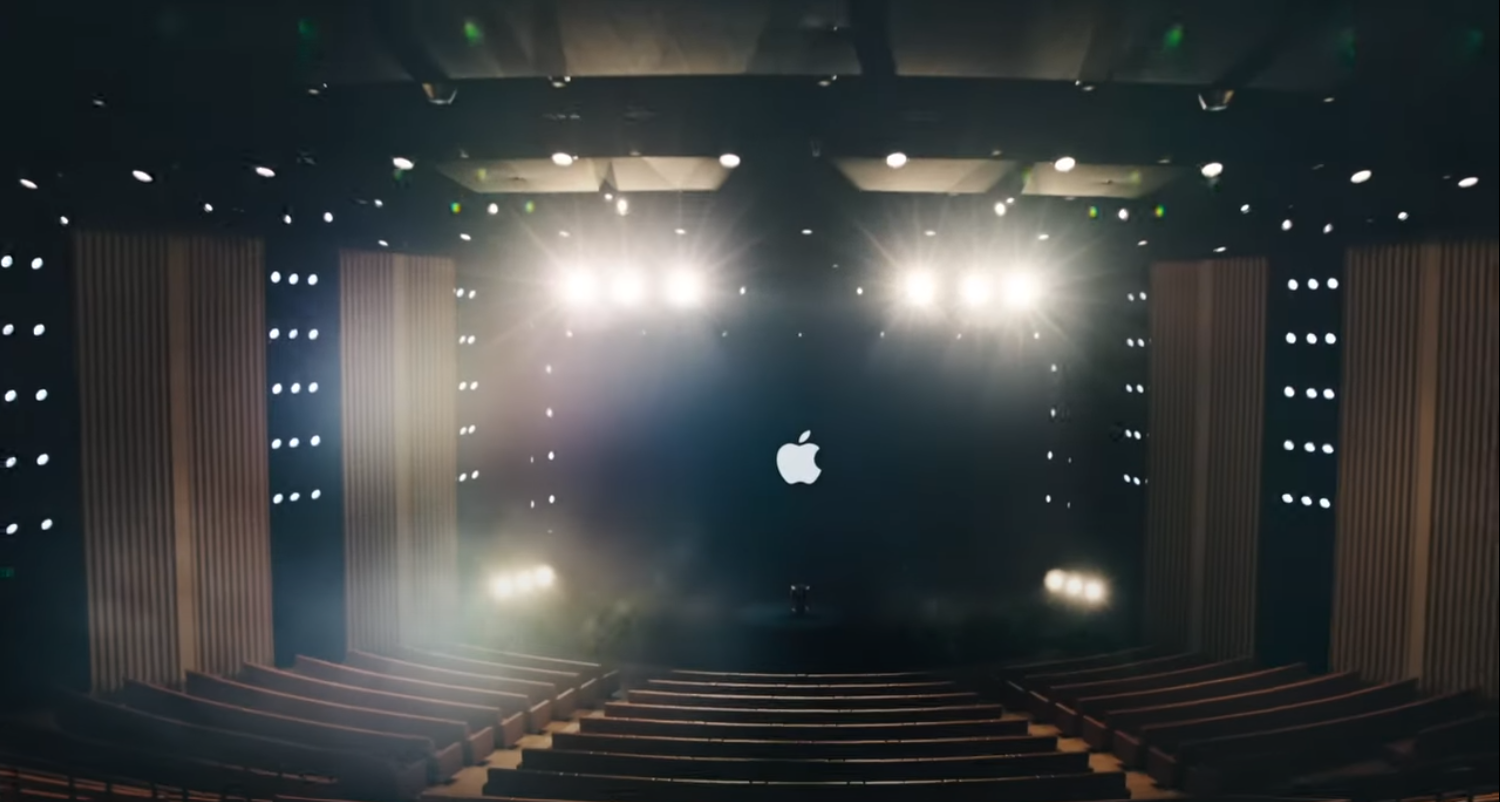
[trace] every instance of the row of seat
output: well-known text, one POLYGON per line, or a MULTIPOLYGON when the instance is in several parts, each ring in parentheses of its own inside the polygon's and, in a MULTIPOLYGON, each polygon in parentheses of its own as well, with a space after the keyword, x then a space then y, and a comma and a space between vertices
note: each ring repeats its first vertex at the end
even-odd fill
POLYGON ((491 768, 484 794, 506 798, 584 802, 619 799, 716 801, 809 800, 843 801, 1012 799, 1063 802, 1127 797, 1123 774, 1091 772, 1087 753, 1058 751, 1056 736, 1029 736, 1027 722, 953 681, 931 674, 864 674, 816 675, 740 674, 679 671, 652 678, 604 706, 603 715, 580 718, 578 733, 554 733, 549 748, 524 748, 519 769, 491 768))
POLYGON ((344 665, 301 657, 289 671, 249 664, 233 679, 191 672, 177 689, 130 681, 108 699, 68 695, 58 704, 56 729, 43 728, 46 749, 31 748, 31 754, 71 760, 79 753, 105 756, 100 769, 117 770, 140 764, 151 782, 168 782, 181 775, 199 778, 210 786, 178 779, 187 788, 246 787, 258 798, 292 795, 382 800, 410 800, 431 784, 448 780, 465 766, 483 762, 496 745, 513 746, 528 729, 540 730, 556 715, 571 714, 579 702, 593 704, 612 691, 615 675, 594 664, 494 651, 469 646, 448 645, 427 649, 403 648, 383 656, 351 650, 344 665))
POLYGON ((1261 790, 1313 769, 1358 759, 1423 728, 1462 718, 1476 710, 1472 693, 1420 698, 1415 681, 1370 685, 1350 672, 1311 676, 1301 664, 1260 669, 1248 660, 1209 661, 1192 654, 1162 654, 1148 648, 1053 662, 1010 667, 1000 672, 1007 699, 1026 703, 1036 720, 1054 722, 1063 735, 1081 735, 1093 750, 1112 750, 1126 768, 1145 768, 1157 784, 1201 794, 1261 790))

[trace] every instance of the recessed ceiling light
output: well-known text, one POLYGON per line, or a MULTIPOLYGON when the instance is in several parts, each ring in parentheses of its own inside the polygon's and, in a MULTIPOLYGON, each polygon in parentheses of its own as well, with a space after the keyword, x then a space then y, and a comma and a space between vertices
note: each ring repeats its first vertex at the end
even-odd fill
POLYGON ((213 204, 205 202, 202 206, 203 211, 206 213, 212 213, 214 210, 213 204))
POLYGON ((415 165, 411 159, 405 157, 397 156, 392 159, 393 165, 398 169, 404 171, 409 171, 414 169, 415 165))
POLYGON ((1128 209, 1122 207, 1117 214, 1118 219, 1122 221, 1128 221, 1130 217, 1130 213, 1128 209))
POLYGON ((472 238, 469 234, 465 233, 460 233, 459 237, 463 241, 467 242, 472 240, 472 238))
POLYGON ((1066 173, 1072 171, 1077 165, 1076 158, 1069 156, 1063 156, 1054 161, 1053 166, 1056 171, 1066 173))
POLYGON ((256 166, 254 170, 258 176, 265 178, 274 178, 276 174, 272 168, 265 166, 256 166))
POLYGON ((886 162, 887 166, 893 169, 898 169, 904 166, 908 162, 908 157, 903 152, 893 152, 886 157, 886 162))
POLYGON ((1409 214, 1404 211, 1397 213, 1397 219, 1404 222, 1409 219, 1409 214))
POLYGON ((25 188, 30 190, 34 190, 38 189, 38 185, 32 180, 25 178, 21 178, 19 181, 20 185, 25 188))
POLYGON ((386 240, 382 239, 377 241, 378 246, 384 248, 389 247, 389 243, 386 240))
POLYGON ((1333 232, 1334 228, 1333 223, 1329 223, 1324 225, 1323 232, 1325 234, 1329 234, 1333 232))
POLYGON ((567 167, 571 165, 574 160, 572 156, 563 152, 559 152, 552 154, 551 159, 554 164, 561 167, 567 167))
POLYGON ((1290 219, 1284 219, 1281 224, 1281 229, 1284 231, 1290 231, 1293 227, 1293 221, 1290 219))
POLYGON ((1006 203, 1002 202, 997 202, 994 206, 994 212, 996 216, 1004 216, 1007 214, 1008 210, 1006 203))
POLYGON ((136 180, 142 183, 150 183, 154 181, 154 177, 146 171, 140 170, 133 170, 132 175, 136 180))
POLYGON ((724 153, 719 158, 719 162, 724 168, 731 169, 738 167, 741 163, 741 159, 738 155, 731 153, 724 153))
POLYGON ((333 222, 334 217, 332 212, 325 212, 323 215, 323 219, 325 223, 329 223, 333 222))
POLYGON ((1148 240, 1142 240, 1138 241, 1137 246, 1139 247, 1143 247, 1148 245, 1148 240))
POLYGON ((1227 251, 1227 247, 1223 246, 1219 246, 1213 249, 1215 253, 1223 253, 1227 251))
POLYGON ((1240 208, 1240 212, 1243 214, 1249 214, 1252 209, 1251 205, 1247 203, 1248 204, 1243 204, 1240 208))
POLYGON ((490 203, 487 208, 487 213, 491 215, 498 214, 499 208, 497 203, 490 203))
POLYGON ((1203 176, 1211 179, 1220 176, 1224 170, 1224 166, 1218 162, 1211 162, 1202 166, 1200 171, 1203 176))
POLYGON ((1367 182, 1372 178, 1372 171, 1366 169, 1357 171, 1352 174, 1350 179, 1351 183, 1360 184, 1367 182))
POLYGON ((1478 177, 1471 176, 1463 178, 1457 182, 1458 187, 1467 189, 1476 186, 1479 182, 1478 177))

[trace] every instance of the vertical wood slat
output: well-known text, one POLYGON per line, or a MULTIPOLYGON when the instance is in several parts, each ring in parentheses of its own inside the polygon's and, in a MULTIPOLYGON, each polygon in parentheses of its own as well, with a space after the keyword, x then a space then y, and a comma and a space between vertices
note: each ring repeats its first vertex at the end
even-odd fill
POLYGON ((341 254, 341 304, 344 396, 345 534, 348 562, 349 646, 374 650, 435 636, 456 614, 457 555, 455 414, 456 358, 452 344, 455 333, 454 284, 457 270, 449 259, 347 251, 341 254))
POLYGON ((1438 303, 1441 326, 1436 363, 1431 508, 1425 636, 1420 658, 1424 685, 1434 692, 1479 687, 1492 699, 1497 696, 1497 640, 1500 600, 1497 596, 1497 546, 1500 542, 1500 469, 1500 431, 1496 371, 1500 347, 1500 245, 1492 242, 1447 245, 1443 251, 1443 280, 1438 303))
POLYGON ((189 667, 224 671, 241 660, 266 660, 270 655, 269 511, 265 504, 264 325, 259 243, 83 232, 74 239, 81 433, 82 510, 88 592, 91 678, 95 690, 109 691, 128 678, 172 683, 189 667), (228 504, 217 475, 233 476, 235 504, 228 504), (226 441, 249 447, 225 449, 226 441))
POLYGON ((1146 632, 1151 641, 1177 648, 1196 648, 1214 656, 1231 657, 1253 652, 1262 452, 1267 262, 1261 259, 1235 259, 1201 263, 1157 264, 1152 271, 1149 495, 1146 534, 1146 632))
POLYGON ((1357 670, 1378 681, 1419 674, 1426 689, 1435 692, 1479 687, 1494 698, 1497 688, 1497 494, 1497 453, 1500 449, 1495 369, 1497 355, 1497 244, 1493 242, 1391 246, 1351 251, 1347 262, 1345 401, 1331 660, 1333 668, 1357 670))

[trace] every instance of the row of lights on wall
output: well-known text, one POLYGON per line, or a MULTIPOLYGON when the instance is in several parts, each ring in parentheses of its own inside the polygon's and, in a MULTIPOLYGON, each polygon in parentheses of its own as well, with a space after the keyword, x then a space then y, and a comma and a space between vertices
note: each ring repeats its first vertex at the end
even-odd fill
MULTIPOLYGON (((1335 450, 1334 446, 1330 443, 1324 443, 1321 448, 1311 441, 1306 441, 1303 446, 1303 450, 1307 453, 1315 453, 1320 450, 1325 454, 1332 455, 1335 450)), ((1296 443, 1292 440, 1288 439, 1283 442, 1283 447, 1284 451, 1292 452, 1297 449, 1296 443)))
POLYGON ((1067 601, 1080 603, 1091 606, 1099 606, 1107 601, 1107 587, 1101 578, 1085 574, 1057 569, 1053 569, 1045 575, 1043 584, 1045 589, 1054 597, 1067 601))
MULTIPOLYGON (((1303 393, 1306 399, 1317 399, 1321 396, 1324 400, 1334 400, 1336 396, 1336 392, 1331 388, 1325 388, 1321 392, 1315 388, 1308 387, 1303 393)), ((1287 398, 1292 398, 1296 397, 1297 393, 1296 389, 1290 385, 1283 388, 1283 396, 1287 398)))
MULTIPOLYGON (((455 287, 455 297, 458 302, 477 299, 477 290, 471 288, 455 287)), ((458 483, 466 483, 480 479, 480 471, 476 469, 462 472, 457 475, 458 483)), ((477 392, 479 381, 460 381, 457 388, 459 392, 477 392)), ((460 427, 457 434, 461 437, 473 434, 476 430, 476 426, 471 424, 460 427)), ((460 345, 473 344, 477 341, 474 335, 461 335, 458 339, 460 345)))
MULTIPOLYGON (((8 321, 0 325, 0 336, 9 337, 15 335, 18 330, 17 325, 8 321)), ((0 269, 10 269, 19 263, 12 254, 6 254, 0 257, 0 269)), ((41 337, 46 333, 46 324, 38 323, 31 327, 32 336, 41 337)), ((40 257, 35 257, 29 261, 31 270, 41 270, 45 264, 45 260, 40 257)), ((46 391, 40 389, 38 400, 44 400, 46 391)), ((7 396, 7 401, 14 400, 7 396)))
MULTIPOLYGON (((268 339, 273 342, 312 341, 318 341, 320 334, 317 328, 302 329, 294 327, 284 329, 274 326, 268 330, 268 339)), ((284 283, 289 286, 316 286, 320 282, 317 273, 302 274, 295 272, 284 273, 274 269, 268 277, 272 284, 279 285, 284 283)), ((278 381, 271 384, 270 391, 272 395, 279 396, 283 394, 299 395, 304 392, 315 395, 321 388, 317 381, 284 383, 278 381)), ((297 449, 304 444, 315 448, 321 445, 323 439, 317 434, 311 434, 304 440, 300 437, 273 437, 269 444, 270 450, 297 449)), ((304 500, 314 501, 322 498, 322 490, 315 488, 307 492, 299 491, 276 492, 271 497, 272 504, 295 503, 304 500)), ((330 213, 325 219, 330 222, 332 217, 330 213)), ((211 206, 206 206, 206 211, 212 211, 211 206)))
POLYGON ((1318 279, 1314 278, 1308 278, 1305 283, 1301 283, 1296 279, 1292 279, 1288 280, 1287 287, 1289 291, 1297 291, 1305 286, 1307 290, 1315 291, 1321 288, 1325 288, 1329 290, 1336 290, 1340 287, 1340 283, 1337 278, 1329 278, 1320 283, 1318 279))
MULTIPOLYGON (((0 270, 20 269, 26 267, 33 271, 40 271, 46 266, 45 258, 18 259, 12 254, 2 254, 0 258, 0 270)), ((28 395, 37 402, 46 402, 51 395, 46 388, 39 388, 28 393, 11 388, 4 391, 0 396, 6 406, 23 402, 23 398, 28 395)), ((0 458, 0 466, 5 470, 16 470, 22 461, 18 455, 8 454, 0 458)), ((24 524, 18 521, 9 521, 0 530, 6 536, 15 536, 24 531, 24 524)), ((7 337, 16 336, 18 329, 15 323, 7 322, 0 325, 0 336, 7 337)), ((32 461, 38 468, 50 465, 50 454, 44 452, 36 455, 32 461)), ((31 327, 31 334, 35 337, 43 337, 48 329, 45 324, 37 323, 31 327)), ((54 525, 53 519, 45 518, 36 524, 39 531, 50 531, 54 525)))
MULTIPOLYGON (((1335 345, 1339 339, 1335 334, 1330 332, 1325 334, 1321 341, 1328 345, 1335 345)), ((1308 333, 1304 337, 1306 344, 1313 345, 1318 344, 1319 340, 1318 336, 1314 333, 1308 333)), ((1285 336, 1285 342, 1290 345, 1297 344, 1299 340, 1297 335, 1292 332, 1288 332, 1285 336)))
POLYGON ((497 573, 490 578, 489 591, 492 598, 497 601, 508 601, 529 598, 554 587, 557 579, 556 572, 549 566, 542 565, 531 568, 497 573))
POLYGON ((1300 500, 1301 505, 1305 507, 1311 507, 1315 503, 1322 509, 1331 509, 1332 505, 1331 500, 1325 497, 1319 498, 1315 501, 1311 496, 1304 495, 1299 498, 1290 493, 1285 493, 1280 497, 1284 504, 1289 505, 1295 504, 1300 500))
MULTIPOLYGON (((7 470, 17 468, 21 462, 16 455, 6 455, 2 462, 0 460, 0 466, 7 470)), ((35 464, 39 467, 44 467, 50 464, 50 455, 47 453, 39 453, 35 459, 35 464)))
MULTIPOLYGON (((288 448, 294 449, 299 447, 302 442, 299 438, 295 437, 288 438, 284 443, 283 438, 272 438, 270 445, 271 450, 278 450, 282 448, 283 444, 288 448)), ((312 447, 318 447, 321 443, 321 437, 315 434, 308 437, 307 444, 312 447)))
MULTIPOLYGON (((303 497, 300 492, 294 491, 287 494, 279 493, 275 493, 272 498, 272 503, 278 505, 284 502, 294 503, 299 501, 303 497)), ((314 489, 307 494, 308 500, 317 500, 321 498, 322 494, 320 489, 314 489)))

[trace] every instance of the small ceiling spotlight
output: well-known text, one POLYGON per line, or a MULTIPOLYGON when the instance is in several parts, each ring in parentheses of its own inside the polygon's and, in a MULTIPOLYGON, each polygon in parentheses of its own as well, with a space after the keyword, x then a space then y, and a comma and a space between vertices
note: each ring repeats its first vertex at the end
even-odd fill
POLYGON ((1117 214, 1118 219, 1123 222, 1130 220, 1130 213, 1128 208, 1121 207, 1117 214))
POLYGON ((1210 112, 1219 112, 1227 109, 1230 105, 1235 94, 1233 89, 1217 88, 1200 93, 1198 97, 1201 109, 1210 112))
POLYGON ((151 183, 154 181, 154 177, 149 173, 145 171, 136 169, 132 171, 132 175, 138 182, 145 183, 151 183))
POLYGON ((1292 220, 1288 218, 1283 220, 1281 224, 1281 231, 1288 231, 1292 230, 1294 224, 1292 220))
POLYGON ((1409 215, 1406 211, 1402 211, 1397 214, 1397 220, 1404 222, 1409 219, 1409 215))
POLYGON ((1371 170, 1363 169, 1353 173, 1350 178, 1351 183, 1358 184, 1362 184, 1367 182, 1372 178, 1373 174, 1371 170))
POLYGON ((615 201, 615 210, 618 215, 625 216, 629 214, 629 203, 625 198, 621 197, 615 201))
POLYGON ((1224 168, 1223 164, 1218 162, 1211 162, 1202 166, 1200 171, 1203 176, 1210 179, 1216 178, 1223 174, 1224 168))
POLYGON ((323 219, 325 223, 332 223, 334 218, 332 211, 328 211, 323 214, 323 219))
POLYGON ((259 177, 270 179, 276 176, 275 170, 267 166, 262 165, 254 167, 254 171, 259 177))
POLYGON ((34 190, 38 189, 38 185, 30 179, 26 178, 19 179, 19 184, 24 188, 30 190, 34 190))
POLYGON ((994 212, 996 216, 1000 216, 1002 217, 1006 215, 1008 211, 1008 205, 1004 202, 997 202, 994 206, 994 212))
POLYGON ((562 167, 567 167, 573 165, 574 159, 570 154, 562 152, 557 152, 551 155, 551 161, 556 165, 562 167))
POLYGON ((906 165, 908 158, 904 153, 898 151, 890 154, 885 159, 887 166, 893 169, 898 169, 906 165))
POLYGON ((1479 178, 1474 176, 1470 176, 1461 179, 1456 183, 1459 188, 1467 189, 1476 186, 1479 182, 1479 178))
POLYGON ((413 170, 415 166, 415 162, 406 157, 398 156, 392 159, 393 166, 398 170, 407 171, 413 170))
POLYGON ((725 169, 734 169, 741 165, 741 159, 737 154, 731 153, 725 153, 719 156, 719 162, 725 169))
POLYGON ((1330 234, 1334 231, 1334 227, 1332 223, 1327 223, 1323 228, 1322 232, 1325 234, 1330 234))
POLYGON ((214 206, 210 203, 206 202, 202 204, 202 209, 204 213, 214 213, 214 206))
POLYGON ((1068 579, 1068 574, 1060 569, 1054 569, 1046 573, 1044 580, 1044 585, 1046 589, 1054 593, 1062 591, 1068 579))
POLYGON ((499 211, 499 205, 493 202, 488 205, 487 209, 487 213, 491 215, 496 215, 499 211))
POLYGON ((1251 205, 1247 203, 1248 204, 1243 204, 1240 208, 1240 212, 1243 214, 1249 214, 1252 209, 1251 205))
POLYGON ((1077 166, 1077 162, 1075 158, 1070 156, 1064 156, 1055 160, 1052 167, 1058 172, 1065 173, 1070 172, 1077 166))

